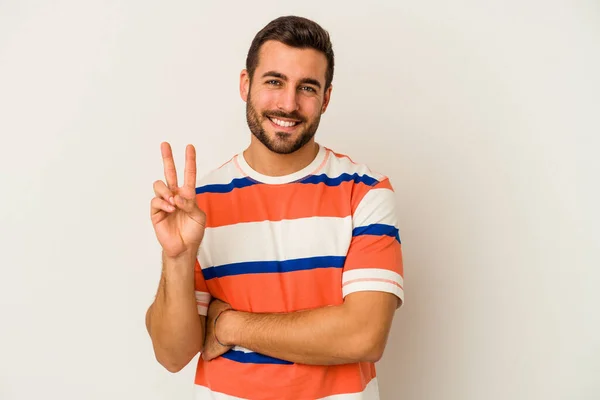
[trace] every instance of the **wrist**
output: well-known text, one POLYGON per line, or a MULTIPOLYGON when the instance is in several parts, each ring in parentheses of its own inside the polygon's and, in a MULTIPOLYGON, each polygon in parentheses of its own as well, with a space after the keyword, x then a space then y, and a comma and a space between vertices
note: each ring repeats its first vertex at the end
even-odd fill
POLYGON ((168 255, 163 249, 162 254, 164 264, 169 265, 183 265, 188 266, 190 263, 195 264, 198 252, 198 249, 188 249, 175 256, 168 255))
POLYGON ((236 346, 236 331, 237 333, 236 324, 237 319, 236 317, 238 313, 234 309, 230 308, 225 310, 224 310, 219 314, 215 320, 215 327, 214 331, 218 342, 224 346, 236 346))

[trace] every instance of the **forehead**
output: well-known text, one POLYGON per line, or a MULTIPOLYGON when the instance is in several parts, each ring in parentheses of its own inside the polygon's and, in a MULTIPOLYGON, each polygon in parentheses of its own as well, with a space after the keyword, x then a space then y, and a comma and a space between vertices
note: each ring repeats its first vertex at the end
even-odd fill
POLYGON ((258 64, 255 73, 255 77, 260 77, 264 72, 271 71, 275 71, 283 74, 292 80, 297 80, 305 78, 312 78, 318 80, 324 85, 327 66, 327 59, 323 53, 311 48, 296 48, 288 46, 278 41, 271 40, 264 43, 259 50, 258 64))

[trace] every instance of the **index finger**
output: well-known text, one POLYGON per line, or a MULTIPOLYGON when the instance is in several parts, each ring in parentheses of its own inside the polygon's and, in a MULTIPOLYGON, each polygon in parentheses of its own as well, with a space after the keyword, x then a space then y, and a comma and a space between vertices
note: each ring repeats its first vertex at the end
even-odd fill
POLYGON ((184 176, 184 186, 194 190, 195 192, 196 178, 196 154, 195 149, 193 145, 189 144, 186 148, 186 156, 184 176))
POLYGON ((165 177, 166 178, 167 186, 172 190, 177 189, 178 187, 176 170, 171 148, 170 144, 167 142, 162 142, 161 145, 161 152, 163 160, 165 177))

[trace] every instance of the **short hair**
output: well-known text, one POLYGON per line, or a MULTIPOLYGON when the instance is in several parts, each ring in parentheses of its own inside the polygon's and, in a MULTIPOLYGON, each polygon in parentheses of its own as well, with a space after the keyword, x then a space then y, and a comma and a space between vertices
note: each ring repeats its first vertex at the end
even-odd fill
POLYGON ((334 70, 334 53, 328 32, 315 22, 306 18, 295 16, 282 16, 272 21, 257 33, 252 42, 246 58, 246 69, 249 74, 251 80, 258 64, 259 50, 264 43, 270 40, 278 41, 291 47, 300 48, 311 48, 321 52, 325 55, 328 64, 325 79, 325 89, 328 89, 332 82, 334 70))

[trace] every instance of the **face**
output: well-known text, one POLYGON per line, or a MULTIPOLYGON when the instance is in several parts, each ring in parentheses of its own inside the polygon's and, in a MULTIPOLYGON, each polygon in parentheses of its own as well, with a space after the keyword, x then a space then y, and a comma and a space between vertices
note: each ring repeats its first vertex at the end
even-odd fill
POLYGON ((297 49, 276 41, 268 41, 261 46, 257 67, 252 77, 244 70, 241 75, 240 90, 242 98, 246 103, 246 114, 249 127, 254 136, 271 151, 280 154, 291 154, 311 142, 318 128, 321 116, 326 111, 332 88, 324 89, 327 60, 324 54, 314 49, 297 49))

